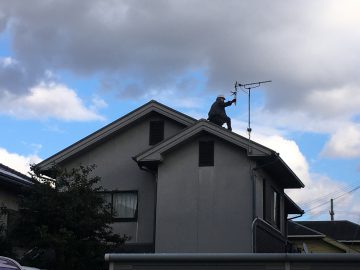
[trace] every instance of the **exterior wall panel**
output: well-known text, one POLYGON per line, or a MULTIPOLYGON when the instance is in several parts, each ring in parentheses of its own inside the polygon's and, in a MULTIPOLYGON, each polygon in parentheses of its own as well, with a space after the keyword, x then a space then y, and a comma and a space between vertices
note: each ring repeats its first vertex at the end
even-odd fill
POLYGON ((156 252, 252 252, 252 235, 251 231, 252 211, 252 184, 249 173, 249 162, 244 152, 225 142, 210 136, 203 136, 186 143, 163 156, 163 161, 158 170, 158 193, 156 231, 156 252), (215 154, 213 167, 198 167, 198 140, 215 140, 215 154))
POLYGON ((173 135, 179 132, 184 126, 155 114, 133 124, 111 138, 85 151, 79 155, 69 160, 65 163, 60 165, 69 168, 76 167, 80 164, 87 165, 92 164, 96 164, 96 171, 93 173, 103 178, 101 184, 106 190, 138 190, 138 218, 137 222, 119 222, 113 223, 114 232, 122 234, 126 234, 132 237, 131 242, 148 243, 153 242, 154 220, 155 190, 154 176, 149 173, 140 169, 132 157, 150 147, 149 142, 149 125, 150 120, 165 120, 165 127, 164 134, 165 138, 173 135))

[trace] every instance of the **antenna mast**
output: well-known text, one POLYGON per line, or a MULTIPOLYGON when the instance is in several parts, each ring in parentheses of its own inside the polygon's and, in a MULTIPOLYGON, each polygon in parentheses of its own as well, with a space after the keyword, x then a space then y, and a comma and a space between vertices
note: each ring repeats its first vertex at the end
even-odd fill
POLYGON ((251 130, 251 89, 255 88, 260 87, 261 84, 268 83, 272 81, 270 80, 266 80, 268 81, 262 81, 244 84, 241 84, 236 81, 234 87, 235 89, 236 90, 231 92, 234 96, 236 100, 238 90, 238 86, 244 92, 248 94, 248 124, 247 133, 248 131, 249 140, 250 140, 252 128, 251 130))

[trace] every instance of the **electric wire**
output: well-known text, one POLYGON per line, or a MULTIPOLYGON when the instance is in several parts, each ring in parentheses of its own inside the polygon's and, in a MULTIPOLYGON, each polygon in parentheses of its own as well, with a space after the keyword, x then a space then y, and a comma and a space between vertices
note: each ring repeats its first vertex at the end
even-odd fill
MULTIPOLYGON (((360 185, 358 185, 347 191, 340 193, 341 194, 337 196, 332 198, 334 200, 338 199, 342 197, 350 194, 354 192, 359 189, 360 189, 360 185)), ((310 208, 305 211, 305 214, 309 214, 309 212, 322 206, 328 204, 329 200, 327 197, 327 200, 315 206, 310 208)), ((338 194, 339 194, 339 192, 335 192, 338 194)))
POLYGON ((305 208, 309 208, 311 205, 318 204, 318 203, 322 205, 324 201, 324 204, 328 202, 330 198, 336 198, 340 195, 345 195, 354 191, 360 188, 360 185, 357 185, 353 184, 346 187, 342 190, 340 190, 328 193, 324 195, 322 195, 314 199, 308 201, 302 204, 302 207, 305 208))
MULTIPOLYGON (((318 211, 318 213, 311 213, 311 211, 320 207, 328 204, 329 203, 329 199, 326 199, 328 200, 315 206, 311 208, 306 210, 304 215, 306 216, 308 215, 313 218, 316 216, 323 214, 324 211, 318 211)), ((360 185, 356 185, 358 186, 352 188, 351 190, 344 192, 337 196, 332 199, 335 200, 336 200, 352 193, 353 192, 354 192, 360 188, 360 185)), ((338 193, 340 192, 335 192, 338 193)))
POLYGON ((329 197, 334 197, 338 195, 343 193, 344 191, 344 189, 346 193, 358 185, 353 184, 346 187, 342 190, 335 191, 319 196, 318 197, 303 204, 303 206, 306 205, 311 205, 317 203, 315 202, 320 202, 324 200, 324 199, 328 200, 329 197))

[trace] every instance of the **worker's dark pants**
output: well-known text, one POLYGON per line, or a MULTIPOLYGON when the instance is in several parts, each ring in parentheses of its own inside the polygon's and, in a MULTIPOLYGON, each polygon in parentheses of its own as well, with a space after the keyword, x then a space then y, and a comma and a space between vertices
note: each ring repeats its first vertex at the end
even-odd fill
POLYGON ((231 119, 229 117, 225 116, 226 117, 218 116, 214 116, 208 119, 209 121, 218 125, 221 126, 225 123, 227 124, 227 128, 230 130, 232 130, 231 123, 231 119))

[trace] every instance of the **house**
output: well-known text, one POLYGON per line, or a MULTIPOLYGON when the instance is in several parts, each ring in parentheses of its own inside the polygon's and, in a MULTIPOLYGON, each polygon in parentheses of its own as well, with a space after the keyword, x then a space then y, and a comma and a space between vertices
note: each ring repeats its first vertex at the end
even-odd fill
POLYGON ((68 168, 90 164, 97 164, 96 174, 102 177, 102 185, 106 190, 105 196, 113 208, 113 228, 115 232, 124 233, 132 237, 130 243, 132 253, 138 250, 158 253, 181 252, 285 252, 287 248, 287 218, 289 214, 303 214, 302 209, 298 206, 284 193, 284 189, 305 187, 300 180, 275 151, 203 119, 197 120, 155 101, 151 101, 41 162, 36 166, 45 174, 50 174, 53 164, 68 168))
POLYGON ((23 174, 0 163, 0 207, 7 207, 7 215, 0 215, 0 221, 5 227, 5 228, 9 229, 17 214, 18 210, 18 196, 23 190, 23 188, 30 187, 33 183, 31 178, 23 174))
POLYGON ((293 244, 296 247, 302 252, 311 253, 356 253, 360 252, 360 225, 346 220, 341 220, 337 221, 306 221, 288 222, 288 238, 293 244))

